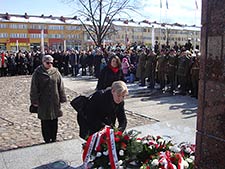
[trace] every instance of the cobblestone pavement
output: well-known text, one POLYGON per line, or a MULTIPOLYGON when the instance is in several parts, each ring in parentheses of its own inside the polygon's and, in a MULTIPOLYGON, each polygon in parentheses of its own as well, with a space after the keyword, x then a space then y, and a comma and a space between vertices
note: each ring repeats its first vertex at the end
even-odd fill
MULTIPOLYGON (((0 95, 1 93, 0 102, 0 152, 8 150, 13 149, 35 145, 44 143, 41 135, 40 120, 38 119, 36 114, 32 114, 28 111, 30 103, 29 96, 31 76, 16 76, 12 77, 0 77, 0 95)), ((59 118, 59 126, 58 131, 57 140, 60 141, 79 138, 78 134, 79 128, 76 119, 76 111, 70 106, 69 102, 62 104, 62 109, 64 113, 63 117, 59 118)), ((152 121, 144 117, 134 115, 127 113, 128 123, 128 128, 134 127, 139 124, 143 124, 141 125, 152 123, 152 121)), ((66 89, 66 93, 69 100, 85 90, 82 89, 77 93, 67 88, 66 89)))

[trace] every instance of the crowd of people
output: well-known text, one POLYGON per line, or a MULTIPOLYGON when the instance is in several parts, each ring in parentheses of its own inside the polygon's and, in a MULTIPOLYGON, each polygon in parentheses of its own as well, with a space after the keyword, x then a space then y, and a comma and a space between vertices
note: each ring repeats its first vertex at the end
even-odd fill
POLYGON ((114 49, 111 45, 104 48, 97 48, 86 51, 84 50, 76 50, 72 49, 65 52, 48 50, 43 54, 40 52, 19 51, 15 53, 9 52, 1 52, 0 63, 0 76, 32 75, 30 95, 31 105, 36 106, 38 110, 38 117, 41 121, 42 135, 46 143, 55 142, 57 138, 58 118, 62 116, 61 103, 66 102, 66 97, 63 83, 62 76, 69 76, 73 77, 80 76, 95 76, 98 80, 96 91, 91 98, 88 108, 85 112, 89 117, 82 123, 85 128, 80 127, 80 134, 83 139, 104 127, 105 125, 114 127, 116 118, 117 118, 121 131, 125 130, 127 124, 127 120, 124 111, 124 98, 128 93, 126 83, 133 83, 136 81, 141 86, 146 86, 150 89, 157 89, 163 92, 169 92, 172 94, 190 95, 197 98, 198 94, 199 68, 200 65, 199 60, 200 55, 199 50, 194 50, 190 40, 184 45, 179 47, 175 42, 174 46, 170 47, 169 43, 160 47, 157 41, 155 44, 154 49, 146 47, 145 45, 138 45, 134 44, 124 49, 118 44, 114 49), (95 121, 93 120, 97 113, 97 117, 95 121), (104 101, 104 106, 101 106, 104 101))
MULTIPOLYGON (((168 44, 160 46, 157 41, 155 44, 154 50, 143 45, 135 45, 128 47, 130 48, 122 49, 118 44, 114 49, 110 46, 103 49, 99 48, 91 49, 87 51, 81 49, 80 51, 72 49, 65 52, 55 50, 53 51, 49 50, 44 53, 50 55, 54 58, 53 66, 54 65, 64 77, 69 75, 73 77, 91 75, 89 76, 94 76, 99 79, 96 89, 102 89, 111 85, 114 80, 122 80, 128 83, 132 83, 135 81, 139 81, 141 86, 148 86, 148 88, 153 89, 157 86, 160 86, 160 90, 173 93, 178 92, 183 95, 190 94, 195 97, 197 97, 198 90, 199 68, 199 50, 194 50, 190 40, 183 46, 179 46, 175 43, 172 47, 168 44), (117 63, 114 68, 112 61, 117 63)), ((42 62, 42 56, 41 52, 35 51, 30 52, 28 51, 19 51, 15 53, 9 52, 1 52, 0 65, 0 76, 31 75, 34 71, 42 62)))

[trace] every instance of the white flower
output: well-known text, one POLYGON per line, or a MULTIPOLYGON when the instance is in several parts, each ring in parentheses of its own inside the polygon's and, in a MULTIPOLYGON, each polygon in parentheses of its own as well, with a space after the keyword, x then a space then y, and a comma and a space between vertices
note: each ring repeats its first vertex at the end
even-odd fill
POLYGON ((97 152, 96 157, 101 157, 102 153, 101 152, 97 152))
POLYGON ((107 156, 108 155, 108 151, 109 150, 105 151, 104 150, 103 155, 107 156))
POLYGON ((150 144, 149 149, 153 149, 153 145, 151 145, 150 144))
POLYGON ((149 141, 145 140, 141 143, 144 144, 148 144, 148 142, 149 141))
POLYGON ((183 165, 185 169, 187 169, 189 166, 188 162, 185 160, 183 160, 183 165))
POLYGON ((170 146, 169 149, 174 152, 177 153, 178 153, 182 150, 178 147, 176 146, 170 146))
POLYGON ((193 155, 189 157, 190 159, 194 161, 195 159, 195 155, 194 157, 193 155))
POLYGON ((165 141, 161 138, 159 139, 158 140, 159 143, 163 143, 165 141))
POLYGON ((119 166, 123 164, 123 161, 121 160, 119 160, 118 163, 119 166))
POLYGON ((188 158, 185 160, 189 163, 193 163, 194 160, 192 158, 188 158))
POLYGON ((137 139, 136 142, 141 142, 141 140, 139 139, 137 139))
POLYGON ((120 156, 124 156, 124 150, 120 150, 119 153, 120 156))
POLYGON ((154 166, 158 166, 159 165, 159 161, 156 159, 155 159, 150 163, 154 166))
POLYGON ((97 168, 99 169, 105 169, 101 166, 99 167, 97 168))
POLYGON ((191 148, 187 147, 184 151, 187 153, 191 153, 192 152, 191 148))
POLYGON ((177 169, 176 165, 172 164, 173 168, 173 169, 177 169))

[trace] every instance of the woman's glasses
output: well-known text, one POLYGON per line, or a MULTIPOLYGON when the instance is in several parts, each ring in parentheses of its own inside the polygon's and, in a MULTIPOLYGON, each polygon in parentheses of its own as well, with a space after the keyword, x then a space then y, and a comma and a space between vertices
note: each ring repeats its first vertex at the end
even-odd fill
POLYGON ((53 62, 46 62, 46 64, 51 65, 49 64, 53 64, 53 62))

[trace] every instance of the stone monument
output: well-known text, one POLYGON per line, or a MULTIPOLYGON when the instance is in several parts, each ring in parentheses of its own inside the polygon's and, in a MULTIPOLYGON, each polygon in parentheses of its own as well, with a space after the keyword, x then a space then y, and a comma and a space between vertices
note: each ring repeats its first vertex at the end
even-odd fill
POLYGON ((201 42, 200 75, 198 101, 199 106, 198 109, 197 123, 196 146, 196 168, 205 169, 220 169, 225 168, 225 0, 202 0, 202 17, 201 42))

